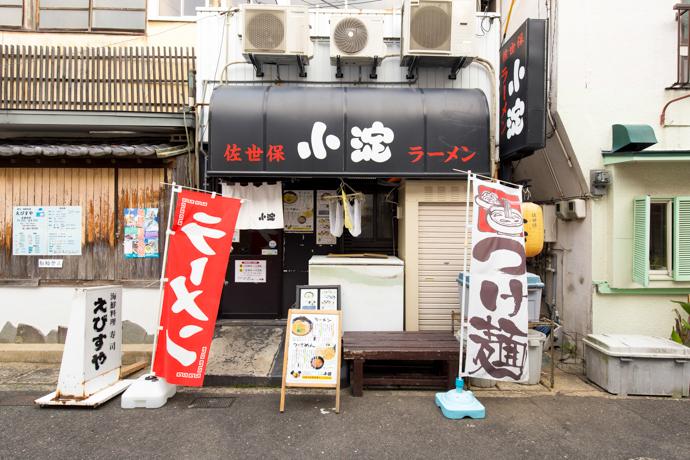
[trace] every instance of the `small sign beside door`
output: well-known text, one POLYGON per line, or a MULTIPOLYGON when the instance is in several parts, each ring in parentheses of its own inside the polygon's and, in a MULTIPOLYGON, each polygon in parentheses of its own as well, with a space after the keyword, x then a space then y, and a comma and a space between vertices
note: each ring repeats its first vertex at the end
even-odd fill
POLYGON ((327 286, 305 285, 301 285, 296 287, 296 308, 304 310, 340 310, 340 285, 327 286))
POLYGON ((235 260, 235 283, 266 283, 267 279, 266 272, 266 260, 235 260))

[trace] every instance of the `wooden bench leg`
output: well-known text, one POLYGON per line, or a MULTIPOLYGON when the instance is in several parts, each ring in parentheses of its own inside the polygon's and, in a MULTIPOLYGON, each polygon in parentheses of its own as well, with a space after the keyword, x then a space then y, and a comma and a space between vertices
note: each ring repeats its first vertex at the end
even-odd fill
POLYGON ((447 381, 446 385, 448 390, 455 389, 455 380, 458 375, 459 363, 457 359, 452 359, 447 361, 446 360, 447 377, 447 381))
POLYGON ((363 371, 364 359, 354 359, 353 362, 353 380, 351 383, 351 387, 352 395, 356 397, 361 397, 363 394, 363 371))

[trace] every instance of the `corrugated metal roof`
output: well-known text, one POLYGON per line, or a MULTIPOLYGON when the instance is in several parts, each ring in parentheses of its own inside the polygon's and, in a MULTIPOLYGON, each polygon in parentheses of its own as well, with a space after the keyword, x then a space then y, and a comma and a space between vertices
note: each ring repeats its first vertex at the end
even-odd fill
POLYGON ((0 143, 0 156, 5 157, 90 157, 94 158, 107 157, 115 157, 120 158, 133 157, 150 158, 174 156, 188 152, 188 146, 184 144, 107 144, 35 144, 13 143, 0 143))

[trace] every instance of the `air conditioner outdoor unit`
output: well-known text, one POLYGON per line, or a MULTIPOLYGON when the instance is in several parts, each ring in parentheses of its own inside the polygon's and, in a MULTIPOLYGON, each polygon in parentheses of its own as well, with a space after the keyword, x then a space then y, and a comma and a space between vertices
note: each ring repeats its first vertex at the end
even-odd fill
POLYGON ((256 60, 263 63, 295 63, 297 59, 306 60, 313 54, 313 45, 310 39, 308 8, 304 6, 292 6, 253 4, 242 4, 241 8, 242 16, 242 46, 243 54, 249 61, 256 60))
POLYGON ((330 50, 331 64, 336 65, 339 56, 341 64, 366 64, 372 62, 375 58, 382 59, 386 53, 386 46, 384 42, 384 19, 380 16, 359 15, 361 16, 332 17, 331 21, 330 50))
POLYGON ((401 43, 401 65, 405 66, 414 60, 425 61, 432 63, 455 59, 476 57, 475 33, 476 11, 476 0, 404 0, 402 14, 401 43))

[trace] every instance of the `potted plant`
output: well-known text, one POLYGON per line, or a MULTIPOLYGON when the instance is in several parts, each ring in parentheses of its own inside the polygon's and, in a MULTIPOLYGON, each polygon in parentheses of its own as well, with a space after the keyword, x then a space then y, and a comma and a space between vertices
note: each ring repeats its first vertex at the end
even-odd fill
POLYGON ((672 330, 671 335, 671 339, 676 342, 684 345, 690 347, 690 302, 674 301, 672 302, 679 304, 688 315, 688 319, 683 319, 681 313, 678 309, 674 309, 676 316, 674 328, 672 330))

